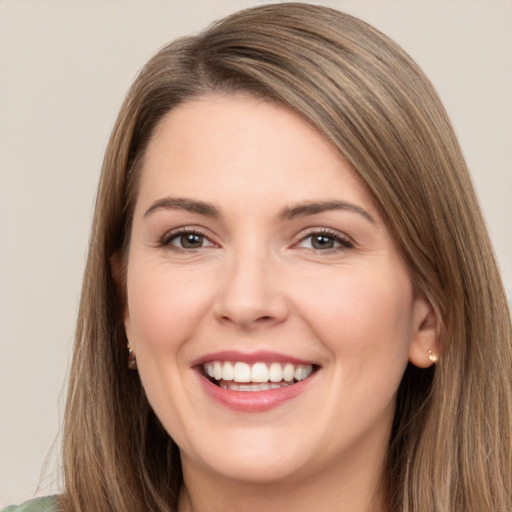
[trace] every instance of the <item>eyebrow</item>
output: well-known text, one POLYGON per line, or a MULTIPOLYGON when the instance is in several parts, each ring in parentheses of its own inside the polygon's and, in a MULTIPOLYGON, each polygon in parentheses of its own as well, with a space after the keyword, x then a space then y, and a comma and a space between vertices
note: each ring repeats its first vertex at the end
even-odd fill
MULTIPOLYGON (((315 215, 324 212, 334 210, 342 210, 357 213, 369 221, 375 224, 376 222, 373 216, 363 208, 348 202, 337 200, 329 200, 327 201, 320 201, 302 202, 282 209, 279 214, 279 218, 284 220, 315 215)), ((144 214, 144 219, 159 209, 183 210, 213 218, 221 218, 220 211, 213 205, 207 202, 184 198, 165 197, 156 201, 148 208, 144 214)))
POLYGON ((333 210, 342 210, 357 213, 375 225, 376 221, 370 213, 364 209, 358 206, 348 202, 337 200, 327 200, 329 201, 309 202, 305 202, 285 208, 281 211, 279 215, 281 219, 292 219, 292 218, 309 216, 333 210))
POLYGON ((175 210, 184 210, 193 213, 195 213, 209 217, 218 218, 221 216, 219 211, 216 207, 209 203, 185 198, 180 198, 166 197, 156 201, 148 208, 144 214, 144 218, 148 217, 151 214, 160 209, 175 210))

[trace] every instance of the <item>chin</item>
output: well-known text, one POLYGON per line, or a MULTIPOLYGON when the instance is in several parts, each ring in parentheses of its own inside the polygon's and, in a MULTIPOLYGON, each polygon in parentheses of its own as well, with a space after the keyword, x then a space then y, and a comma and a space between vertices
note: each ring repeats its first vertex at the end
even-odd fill
POLYGON ((247 484, 270 484, 293 479, 294 475, 302 474, 308 466, 308 462, 311 458, 299 443, 280 432, 271 437, 269 432, 256 434, 252 436, 237 436, 227 432, 226 437, 222 440, 209 443, 201 453, 197 452, 190 457, 182 451, 182 457, 184 465, 189 464, 202 466, 209 473, 221 478, 247 484))
POLYGON ((279 454, 274 454, 272 460, 266 459, 251 460, 247 459, 243 460, 241 456, 235 458, 231 457, 220 464, 210 466, 210 471, 218 477, 248 485, 268 485, 289 480, 293 480, 293 477, 301 473, 302 466, 301 461, 294 460, 291 458, 282 459, 279 454))

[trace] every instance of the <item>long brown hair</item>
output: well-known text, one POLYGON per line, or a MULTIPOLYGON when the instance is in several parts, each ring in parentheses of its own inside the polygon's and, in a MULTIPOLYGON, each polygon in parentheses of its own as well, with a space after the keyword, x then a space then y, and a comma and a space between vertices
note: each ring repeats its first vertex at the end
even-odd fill
POLYGON ((409 365, 400 386, 384 482, 391 512, 509 512, 512 508, 512 341, 510 313, 485 225, 461 151, 443 106, 427 78, 405 52, 385 36, 362 21, 326 7, 286 3, 258 7, 231 15, 196 37, 183 38, 164 47, 139 74, 122 106, 107 149, 99 187, 82 292, 65 419, 64 444, 65 491, 60 502, 66 511, 175 511, 182 478, 178 448, 162 427, 148 404, 137 373, 127 370, 126 340, 122 323, 123 271, 114 276, 112 262, 127 253, 138 178, 149 139, 163 116, 181 102, 213 92, 231 93, 241 91, 274 101, 300 114, 338 149, 373 194, 386 219, 416 285, 430 300, 438 317, 443 354, 435 369, 421 370, 409 365))

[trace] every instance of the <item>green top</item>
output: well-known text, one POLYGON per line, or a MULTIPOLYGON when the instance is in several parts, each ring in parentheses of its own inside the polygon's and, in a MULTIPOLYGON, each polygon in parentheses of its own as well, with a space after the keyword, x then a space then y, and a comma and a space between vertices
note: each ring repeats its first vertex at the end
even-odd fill
POLYGON ((57 501, 55 496, 50 496, 48 497, 36 498, 18 506, 14 505, 9 506, 1 511, 0 512, 55 512, 56 503, 57 501))

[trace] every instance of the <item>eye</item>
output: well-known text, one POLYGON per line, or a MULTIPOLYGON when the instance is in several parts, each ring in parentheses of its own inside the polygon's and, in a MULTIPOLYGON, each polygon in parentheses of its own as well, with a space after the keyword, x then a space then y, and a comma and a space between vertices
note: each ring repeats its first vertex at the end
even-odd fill
POLYGON ((308 234, 301 239, 297 246, 310 249, 317 251, 333 251, 346 249, 354 247, 353 243, 346 237, 338 233, 324 230, 320 230, 308 234))
POLYGON ((160 245, 164 247, 168 247, 187 250, 191 250, 206 247, 211 247, 215 245, 201 232, 192 230, 182 230, 178 231, 175 231, 168 234, 163 238, 160 245))

